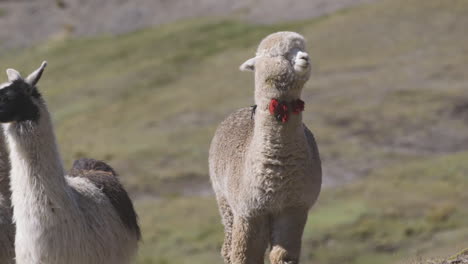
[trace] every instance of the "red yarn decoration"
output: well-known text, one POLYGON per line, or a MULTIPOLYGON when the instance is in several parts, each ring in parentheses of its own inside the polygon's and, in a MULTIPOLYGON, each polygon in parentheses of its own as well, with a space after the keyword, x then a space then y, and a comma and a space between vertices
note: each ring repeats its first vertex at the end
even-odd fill
POLYGON ((303 111, 304 111, 304 107, 305 105, 304 101, 300 100, 302 99, 298 99, 296 100, 291 103, 292 107, 292 111, 294 114, 298 114, 303 111))
POLYGON ((276 110, 278 106, 279 103, 278 100, 275 99, 271 99, 269 106, 269 110, 270 114, 275 115, 276 115, 276 110))
POLYGON ((289 119, 289 109, 288 104, 289 106, 290 104, 292 113, 297 114, 298 114, 304 110, 304 103, 302 100, 298 99, 289 103, 283 101, 279 101, 276 99, 271 99, 269 106, 269 111, 271 115, 275 116, 275 118, 279 121, 283 123, 286 123, 289 119))

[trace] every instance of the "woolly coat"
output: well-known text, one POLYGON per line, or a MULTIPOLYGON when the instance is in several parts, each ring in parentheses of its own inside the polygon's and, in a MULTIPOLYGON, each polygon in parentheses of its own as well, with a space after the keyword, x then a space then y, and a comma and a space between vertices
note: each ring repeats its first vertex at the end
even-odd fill
POLYGON ((248 60, 241 66, 241 70, 253 70, 255 74, 255 107, 241 109, 233 113, 222 122, 216 131, 209 152, 209 168, 212 185, 216 195, 225 231, 225 237, 222 252, 226 264, 254 264, 263 263, 265 251, 270 244, 270 263, 275 264, 291 263, 295 264, 299 262, 302 235, 309 209, 315 202, 320 192, 321 184, 321 164, 318 150, 313 134, 302 122, 302 102, 300 98, 302 89, 310 74, 309 56, 305 51, 304 39, 299 34, 292 32, 279 32, 270 35, 261 42, 257 51, 257 56, 248 60))
MULTIPOLYGON (((263 110, 257 109, 255 115, 267 115, 265 120, 257 121, 257 117, 252 118, 252 108, 243 108, 233 113, 221 123, 214 136, 210 150, 210 174, 214 190, 217 196, 226 200, 235 214, 247 217, 258 214, 274 213, 288 207, 305 207, 310 208, 318 196, 321 185, 321 170, 319 152, 313 135, 305 125, 294 126, 290 124, 282 125, 268 113, 259 113, 263 110), (273 130, 265 131, 265 126, 273 126, 273 130)), ((299 117, 293 116, 289 122, 299 122, 299 117)))
POLYGON ((13 210, 13 218, 16 224, 15 251, 17 264, 129 264, 136 254, 140 233, 134 208, 126 192, 120 184, 114 171, 105 163, 89 159, 77 161, 70 174, 66 175, 58 149, 51 119, 45 103, 36 86, 46 65, 45 61, 40 68, 24 79, 13 69, 6 70, 10 82, 0 85, 0 117, 10 152, 11 170, 10 176, 13 210))
POLYGON ((302 122, 302 113, 291 115, 289 121, 285 123, 279 122, 269 111, 269 104, 272 99, 278 99, 284 101, 289 101, 300 98, 303 86, 309 76, 309 72, 299 76, 291 64, 290 53, 297 50, 305 50, 303 37, 296 33, 288 32, 281 32, 272 35, 262 41, 258 49, 256 58, 251 67, 255 67, 255 101, 257 106, 254 113, 252 108, 243 108, 233 113, 222 122, 218 128, 212 141, 209 154, 209 165, 211 181, 217 197, 226 200, 235 214, 247 217, 251 215, 273 212, 289 207, 305 207, 310 208, 318 196, 321 186, 321 164, 318 149, 313 135, 310 131, 302 122))

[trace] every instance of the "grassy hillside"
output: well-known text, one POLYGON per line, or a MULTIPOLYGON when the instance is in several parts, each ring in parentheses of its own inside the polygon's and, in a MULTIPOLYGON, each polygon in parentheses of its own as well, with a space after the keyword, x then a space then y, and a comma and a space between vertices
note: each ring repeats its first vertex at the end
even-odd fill
POLYGON ((178 22, 117 37, 105 36, 89 39, 56 40, 27 50, 12 51, 0 57, 0 69, 12 67, 29 73, 45 58, 50 62, 40 87, 50 106, 65 162, 70 165, 74 158, 86 156, 107 160, 120 172, 123 181, 136 200, 145 239, 138 263, 220 263, 219 250, 223 234, 214 201, 209 194, 207 167, 208 144, 216 126, 231 110, 253 104, 253 76, 236 70, 242 62, 253 55, 257 44, 264 35, 277 30, 293 30, 301 32, 309 41, 309 50, 315 66, 314 74, 302 96, 306 104, 305 121, 317 137, 322 154, 326 184, 336 186, 324 192, 311 215, 304 239, 303 263, 393 263, 421 256, 443 256, 466 247, 468 235, 467 210, 468 166, 468 92, 468 34, 468 3, 463 0, 383 0, 308 21, 266 26, 208 19, 178 22), (342 186, 353 179, 354 184, 342 186))
POLYGON ((56 121, 59 139, 67 164, 79 156, 92 156, 110 161, 120 172, 133 191, 155 192, 163 179, 207 178, 206 160, 209 141, 217 124, 233 109, 252 104, 253 75, 237 71, 239 65, 254 54, 255 46, 264 35, 277 30, 296 30, 304 34, 309 41, 309 49, 316 66, 315 73, 304 92, 306 107, 305 121, 315 132, 323 154, 327 182, 364 175, 376 168, 409 159, 463 150, 468 146, 468 95, 464 92, 468 77, 465 70, 468 63, 468 37, 465 31, 468 19, 465 15, 468 5, 463 1, 391 1, 375 3, 314 20, 285 25, 259 26, 227 21, 187 21, 117 37, 56 41, 29 50, 13 52, 0 59, 0 68, 15 67, 24 71, 31 71, 45 58, 50 64, 41 86, 56 121))
MULTIPOLYGON (((468 204, 468 162, 468 151, 458 154, 416 162, 393 168, 387 168, 351 185, 339 189, 327 190, 323 193, 317 206, 311 211, 304 235, 302 257, 303 263, 362 264, 410 263, 419 258, 447 256, 466 247, 468 235, 468 208, 464 205, 468 204)), ((143 200, 138 203, 145 242, 142 246, 139 263, 221 263, 219 252, 222 239, 222 230, 214 200, 210 198, 196 197, 176 197, 162 200, 143 200)))

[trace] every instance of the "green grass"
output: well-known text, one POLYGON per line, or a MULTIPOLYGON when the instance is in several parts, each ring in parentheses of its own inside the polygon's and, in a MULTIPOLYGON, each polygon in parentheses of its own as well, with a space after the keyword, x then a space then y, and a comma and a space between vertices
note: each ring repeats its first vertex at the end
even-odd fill
POLYGON ((138 263, 219 263, 221 259, 218 253, 223 237, 221 225, 215 203, 212 198, 170 198, 156 201, 152 200, 142 201, 138 203, 137 210, 148 213, 141 215, 140 220, 142 229, 147 231, 144 234, 138 263))
MULTIPOLYGON (((302 259, 304 263, 337 263, 364 264, 407 263, 416 256, 432 256, 436 253, 440 256, 448 255, 466 246, 468 208, 464 205, 468 203, 468 152, 409 163, 401 166, 382 169, 366 178, 343 188, 324 191, 317 204, 311 212, 304 234, 302 259)), ((139 263, 221 263, 219 252, 223 236, 219 218, 213 198, 180 197, 157 200, 143 200, 137 204, 137 209, 143 213, 140 218, 144 232, 144 241, 140 254, 139 263)))
MULTIPOLYGON (((464 239, 468 233, 467 223, 468 209, 461 205, 468 203, 468 196, 466 191, 468 187, 468 152, 445 157, 411 163, 394 168, 388 168, 372 174, 366 180, 338 191, 332 199, 338 204, 352 204, 351 210, 344 211, 343 216, 331 222, 342 222, 329 228, 318 227, 316 232, 306 244, 319 246, 310 251, 312 259, 317 258, 319 262, 334 263, 329 258, 338 258, 347 263, 392 263, 387 260, 411 256, 414 250, 420 254, 426 254, 441 244, 452 247, 452 251, 466 243, 464 239), (453 234, 443 238, 445 232, 453 234), (438 235, 442 241, 437 242, 438 235)), ((312 212, 311 226, 308 228, 314 228, 314 218, 312 212)), ((326 204, 319 206, 324 206, 328 209, 330 205, 326 204)), ((316 217, 321 217, 318 209, 316 217)), ((325 203, 330 198, 325 196, 325 203)))
POLYGON ((0 8, 0 17, 5 16, 8 14, 7 10, 4 8, 0 8))

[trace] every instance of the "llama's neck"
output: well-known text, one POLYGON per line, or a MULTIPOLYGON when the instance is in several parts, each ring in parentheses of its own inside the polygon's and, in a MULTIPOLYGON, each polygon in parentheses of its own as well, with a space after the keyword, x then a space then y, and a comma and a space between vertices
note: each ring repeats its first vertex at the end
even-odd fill
POLYGON ((14 206, 15 219, 20 215, 25 216, 30 216, 36 212, 41 213, 45 207, 50 207, 65 208, 69 206, 70 198, 70 193, 64 177, 64 171, 61 159, 58 150, 49 113, 44 104, 40 108, 40 118, 36 121, 26 121, 15 123, 4 124, 6 139, 10 149, 11 173, 10 177, 11 179, 12 201, 14 206))
POLYGON ((10 202, 10 198, 11 194, 10 189, 10 181, 9 177, 10 169, 9 155, 7 149, 7 145, 3 131, 0 126, 0 206, 6 207, 10 207, 11 203, 10 202))

